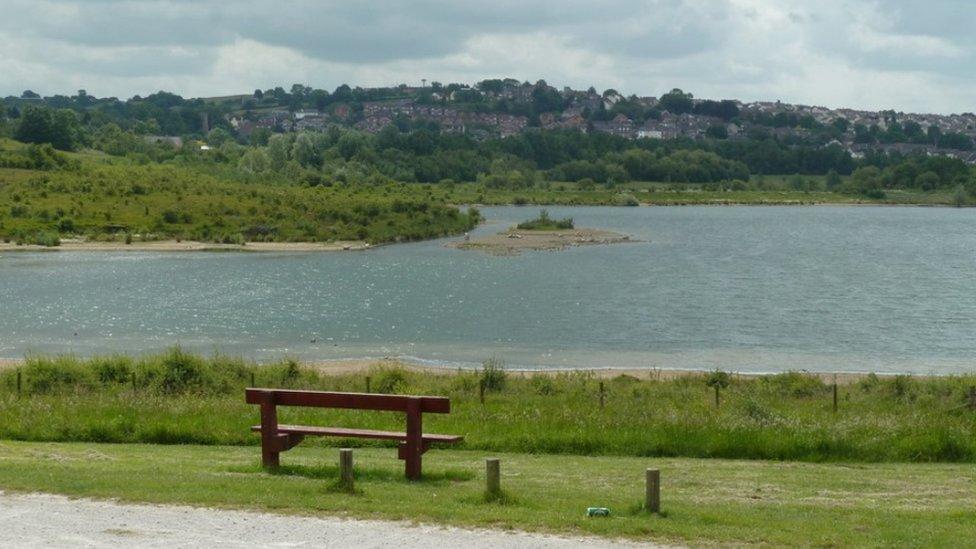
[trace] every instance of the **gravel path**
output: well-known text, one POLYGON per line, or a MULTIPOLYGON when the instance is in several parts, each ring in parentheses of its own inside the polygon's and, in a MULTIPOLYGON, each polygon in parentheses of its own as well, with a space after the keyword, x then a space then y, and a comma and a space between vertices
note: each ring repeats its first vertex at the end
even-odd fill
POLYGON ((466 549, 512 547, 524 548, 615 547, 661 547, 588 538, 572 538, 536 534, 409 525, 401 522, 282 516, 262 513, 169 506, 123 504, 42 494, 7 494, 0 492, 0 547, 121 547, 197 547, 218 548, 263 546, 284 547, 395 547, 399 549, 421 548, 462 547, 466 549))

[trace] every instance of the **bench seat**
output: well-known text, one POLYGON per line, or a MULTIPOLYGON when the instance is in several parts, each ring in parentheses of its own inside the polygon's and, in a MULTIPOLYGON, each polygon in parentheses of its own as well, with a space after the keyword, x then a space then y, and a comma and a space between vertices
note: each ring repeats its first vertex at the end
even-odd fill
MULTIPOLYGON (((277 428, 278 433, 282 434, 312 436, 327 436, 349 438, 359 438, 407 441, 407 434, 403 432, 384 431, 333 427, 324 427, 293 425, 279 424, 277 428)), ((462 441, 464 437, 456 435, 423 434, 422 438, 425 443, 457 443, 462 441)), ((261 425, 251 426, 252 431, 261 432, 261 425)))

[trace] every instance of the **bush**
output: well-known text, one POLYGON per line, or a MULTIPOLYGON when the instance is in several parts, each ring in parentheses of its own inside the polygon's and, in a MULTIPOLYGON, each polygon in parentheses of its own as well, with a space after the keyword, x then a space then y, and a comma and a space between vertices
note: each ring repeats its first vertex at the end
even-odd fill
POLYGON ((619 193, 614 196, 614 204, 618 206, 639 206, 640 204, 639 200, 632 194, 626 193, 619 193))
POLYGON ((387 394, 395 394, 403 391, 407 381, 406 373, 403 369, 394 367, 385 367, 375 371, 373 375, 376 381, 374 388, 376 392, 387 394))
POLYGON ((504 361, 498 358, 493 357, 484 361, 482 365, 481 377, 480 382, 486 391, 494 391, 499 392, 504 389, 506 382, 507 374, 504 369, 504 361))
POLYGON ((572 218, 567 218, 560 220, 551 219, 546 209, 540 210, 540 215, 535 219, 523 222, 518 224, 517 228, 523 230, 562 230, 574 228, 574 223, 572 218))
POLYGON ((56 247, 60 245, 60 239, 57 233, 45 231, 39 231, 33 236, 32 243, 36 245, 48 247, 56 247))
POLYGON ((163 391, 167 393, 176 393, 185 392, 192 389, 199 389, 206 386, 207 376, 205 377, 203 361, 196 356, 187 353, 176 347, 163 357, 161 363, 162 370, 159 382, 163 391))

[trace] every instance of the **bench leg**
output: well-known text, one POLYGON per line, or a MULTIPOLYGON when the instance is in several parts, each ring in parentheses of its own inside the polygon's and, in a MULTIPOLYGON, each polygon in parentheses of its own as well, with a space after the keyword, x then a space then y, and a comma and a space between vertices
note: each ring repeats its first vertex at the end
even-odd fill
POLYGON ((419 480, 422 475, 422 455, 423 451, 422 428, 422 416, 419 399, 411 399, 408 404, 406 413, 407 429, 406 428, 407 439, 403 446, 403 457, 405 461, 405 474, 407 479, 412 480, 419 480))
POLYGON ((267 393, 260 405, 261 411, 261 432, 262 454, 262 464, 265 469, 275 469, 280 466, 279 451, 280 447, 277 430, 277 419, 276 408, 273 394, 267 393))

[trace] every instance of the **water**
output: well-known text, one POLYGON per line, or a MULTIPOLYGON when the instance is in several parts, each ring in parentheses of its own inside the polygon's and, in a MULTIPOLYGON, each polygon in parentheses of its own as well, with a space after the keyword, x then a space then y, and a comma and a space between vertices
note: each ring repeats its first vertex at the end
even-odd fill
MULTIPOLYGON (((71 353, 154 352, 176 344, 202 352, 221 351, 266 361, 288 355, 310 359, 397 356, 444 364, 474 364, 494 355, 513 365, 533 367, 719 368, 742 371, 857 371, 939 373, 974 371, 976 350, 976 209, 852 207, 678 207, 674 208, 549 208, 554 217, 573 216, 580 227, 606 228, 630 234, 644 242, 501 257, 445 248, 442 241, 384 247, 361 253, 260 254, 231 253, 5 253, 0 256, 0 357, 21 357, 29 353, 71 353)), ((476 232, 493 232, 538 213, 535 208, 485 208, 490 223, 476 232)))

